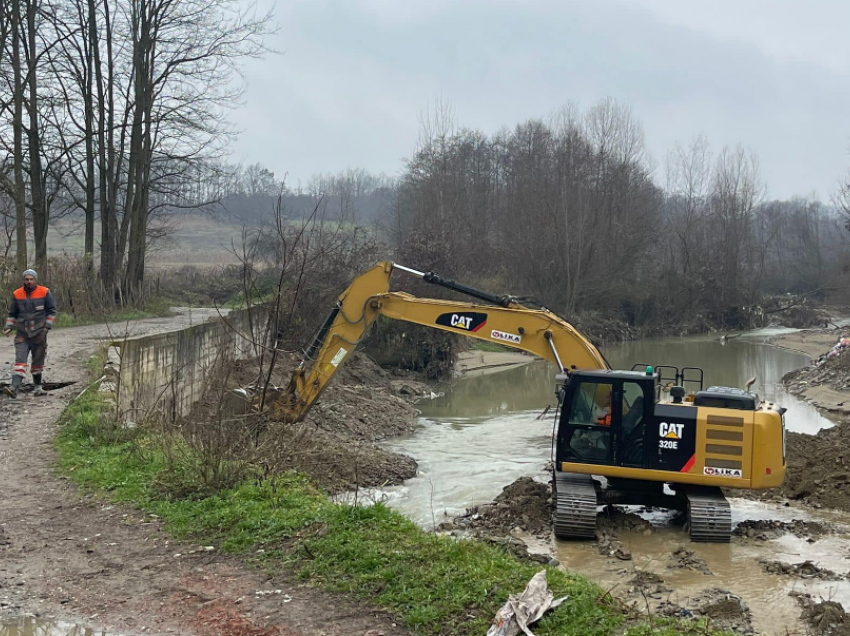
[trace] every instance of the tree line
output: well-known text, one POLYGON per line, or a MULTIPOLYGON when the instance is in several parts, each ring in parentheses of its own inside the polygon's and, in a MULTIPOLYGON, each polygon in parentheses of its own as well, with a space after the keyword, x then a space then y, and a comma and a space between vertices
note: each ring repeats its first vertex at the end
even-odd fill
POLYGON ((203 206, 196 184, 217 169, 231 131, 225 116, 241 94, 240 62, 265 51, 263 39, 271 30, 270 15, 260 15, 239 0, 0 0, 0 184, 0 206, 6 236, 5 259, 19 270, 33 263, 44 270, 48 264, 47 237, 51 219, 74 212, 84 217, 85 253, 106 297, 139 303, 143 296, 146 252, 157 215, 168 209, 203 206), (33 237, 34 254, 28 254, 28 233, 33 237), (97 250, 100 263, 93 262, 97 250))
POLYGON ((333 219, 338 228, 369 225, 375 252, 494 289, 513 291, 561 313, 600 312, 637 324, 679 324, 687 319, 715 326, 745 326, 761 311, 765 294, 819 294, 838 285, 849 254, 841 222, 850 223, 850 179, 836 192, 833 206, 812 199, 768 200, 755 156, 739 148, 712 149, 704 138, 674 149, 657 165, 647 152, 642 127, 627 107, 607 98, 585 111, 570 105, 548 119, 533 119, 490 135, 457 126, 448 108, 425 120, 419 142, 397 176, 374 175, 360 168, 316 176, 303 185, 285 184, 263 165, 232 166, 224 160, 231 132, 226 115, 241 93, 240 62, 265 53, 264 38, 272 29, 269 15, 257 15, 239 0, 0 0, 0 209, 6 270, 48 266, 48 233, 51 221, 68 214, 83 218, 85 265, 101 296, 111 303, 140 303, 144 300, 146 255, 153 240, 164 233, 163 222, 183 210, 218 210, 248 226, 260 226, 280 203, 284 219, 333 219))
POLYGON ((499 289, 527 294, 536 302, 571 317, 578 312, 598 312, 639 325, 735 328, 760 324, 766 311, 764 295, 789 293, 824 296, 827 290, 842 286, 850 252, 838 209, 813 200, 770 201, 760 178, 757 157, 741 148, 723 148, 714 153, 704 138, 671 150, 661 166, 655 165, 646 150, 642 128, 628 108, 608 98, 584 112, 571 105, 548 120, 531 120, 489 136, 474 130, 457 128, 448 111, 439 112, 424 128, 419 144, 397 183, 396 200, 388 215, 387 231, 398 248, 410 242, 444 245, 452 274, 499 289))

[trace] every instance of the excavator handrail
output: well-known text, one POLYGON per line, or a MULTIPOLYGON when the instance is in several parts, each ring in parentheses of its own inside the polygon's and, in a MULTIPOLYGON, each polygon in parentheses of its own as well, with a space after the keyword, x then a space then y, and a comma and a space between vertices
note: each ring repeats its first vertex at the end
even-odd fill
POLYGON ((385 261, 356 277, 342 294, 305 352, 305 358, 295 371, 287 387, 272 403, 279 418, 293 423, 302 420, 336 372, 359 344, 378 316, 409 322, 492 342, 531 353, 557 365, 560 372, 567 372, 571 369, 610 369, 608 363, 596 347, 568 322, 546 309, 532 309, 522 306, 509 296, 497 296, 444 279, 432 273, 426 273, 385 261), (427 281, 490 303, 485 304, 417 297, 406 293, 389 291, 390 276, 395 269, 416 275, 427 281))

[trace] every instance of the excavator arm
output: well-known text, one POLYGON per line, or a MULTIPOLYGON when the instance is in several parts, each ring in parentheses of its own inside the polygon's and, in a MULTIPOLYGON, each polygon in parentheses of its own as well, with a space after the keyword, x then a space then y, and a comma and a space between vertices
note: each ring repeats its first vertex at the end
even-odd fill
POLYGON ((302 420, 335 373, 354 351, 378 316, 414 323, 495 343, 531 353, 554 364, 562 371, 575 368, 592 369, 609 369, 609 365, 594 345, 566 321, 545 309, 532 309, 522 306, 509 297, 498 297, 442 279, 434 274, 418 272, 389 262, 383 262, 356 278, 339 297, 336 306, 318 331, 314 341, 306 351, 305 359, 293 375, 289 384, 274 402, 273 408, 281 419, 290 423, 302 420), (426 281, 476 297, 493 305, 414 297, 406 293, 389 291, 390 278, 395 268, 420 276, 426 281))

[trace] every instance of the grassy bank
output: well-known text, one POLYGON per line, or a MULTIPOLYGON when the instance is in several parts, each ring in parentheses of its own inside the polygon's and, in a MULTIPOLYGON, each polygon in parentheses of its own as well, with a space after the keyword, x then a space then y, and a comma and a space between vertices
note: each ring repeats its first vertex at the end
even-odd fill
POLYGON ((149 318, 164 317, 174 315, 170 308, 175 304, 165 299, 152 299, 146 303, 144 309, 121 309, 113 312, 96 315, 92 314, 76 315, 63 311, 63 307, 58 307, 57 317, 54 328, 64 328, 107 323, 115 324, 124 323, 129 321, 149 318))
MULTIPOLYGON (((394 612, 402 623, 422 635, 483 634, 508 594, 520 592, 541 566, 519 562, 501 548, 478 542, 449 539, 424 532, 406 518, 384 506, 358 507, 335 504, 313 487, 304 475, 287 474, 271 479, 247 479, 224 491, 202 494, 194 478, 192 455, 179 440, 155 438, 137 429, 128 431, 114 426, 103 417, 101 398, 92 390, 74 402, 66 409, 57 441, 60 469, 80 485, 102 492, 114 501, 128 503, 160 516, 172 535, 257 560, 257 549, 263 548, 262 565, 272 570, 284 570, 324 589, 351 594, 394 612), (168 460, 179 455, 180 465, 168 460)), ((582 577, 548 567, 549 584, 556 596, 569 595, 569 600, 538 623, 536 634, 592 635, 705 633, 703 624, 666 621, 630 622, 624 632, 624 615, 599 587, 582 577)))

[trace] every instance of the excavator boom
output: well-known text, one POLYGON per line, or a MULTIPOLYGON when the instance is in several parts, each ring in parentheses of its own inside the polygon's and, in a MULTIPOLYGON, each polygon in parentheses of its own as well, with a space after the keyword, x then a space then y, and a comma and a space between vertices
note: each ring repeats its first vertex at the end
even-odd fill
POLYGON ((284 421, 296 422, 302 420, 336 372, 358 345, 378 316, 422 325, 526 351, 555 364, 561 372, 570 368, 595 369, 609 369, 608 364, 595 346, 566 321, 545 309, 531 309, 518 304, 508 297, 496 297, 440 278, 385 261, 356 278, 339 297, 337 303, 306 352, 305 360, 294 374, 281 399, 276 400, 274 407, 284 421), (502 306, 415 297, 406 293, 389 291, 390 278, 395 268, 420 276, 425 280, 502 306))
POLYGON ((350 356, 379 315, 520 349, 554 363, 561 372, 560 411, 553 448, 554 530, 561 539, 594 537, 598 503, 649 504, 685 510, 692 541, 728 542, 731 534, 731 511, 721 488, 767 489, 781 484, 786 470, 784 408, 762 400, 748 389, 714 386, 703 391, 703 371, 697 367, 678 368, 667 365, 637 365, 630 371, 613 371, 597 348, 570 324, 548 310, 527 308, 509 296, 497 296, 385 261, 354 279, 325 321, 285 390, 273 399, 272 407, 283 422, 301 421, 342 364, 350 356), (464 302, 416 297, 403 292, 390 292, 390 278, 394 270, 403 270, 433 284, 470 296, 479 302, 464 302), (699 384, 699 390, 686 396, 685 385, 699 384), (661 400, 662 388, 669 389, 670 401, 661 400), (606 486, 594 480, 595 475, 606 476, 606 486), (672 380, 663 388, 660 381, 672 380))

